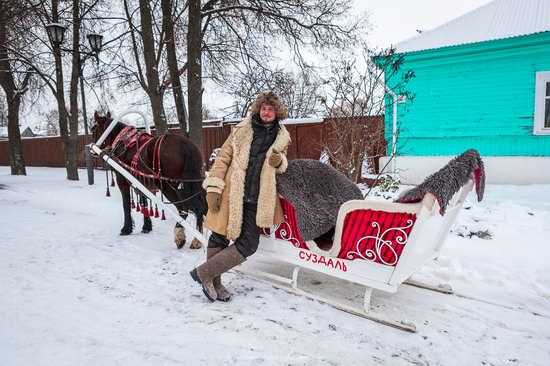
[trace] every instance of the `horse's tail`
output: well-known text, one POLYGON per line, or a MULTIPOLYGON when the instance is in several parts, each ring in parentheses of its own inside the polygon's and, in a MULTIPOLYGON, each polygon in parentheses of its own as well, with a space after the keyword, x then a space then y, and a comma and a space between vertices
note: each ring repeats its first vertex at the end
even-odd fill
POLYGON ((180 146, 184 161, 184 167, 181 179, 184 181, 179 188, 182 197, 189 200, 187 202, 187 209, 195 214, 197 221, 197 227, 201 232, 203 226, 204 218, 207 212, 207 207, 206 194, 202 186, 204 177, 203 162, 202 156, 199 148, 195 143, 185 137, 180 146))

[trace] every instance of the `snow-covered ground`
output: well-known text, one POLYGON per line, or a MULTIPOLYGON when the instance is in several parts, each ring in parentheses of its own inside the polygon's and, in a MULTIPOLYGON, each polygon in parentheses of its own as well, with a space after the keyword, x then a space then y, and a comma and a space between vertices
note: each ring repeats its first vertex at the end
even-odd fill
MULTIPOLYGON (((550 365, 550 185, 516 186, 487 186, 485 200, 477 204, 473 194, 456 222, 439 259, 422 269, 415 278, 436 283, 448 283, 456 290, 456 295, 445 295, 403 285, 395 295, 374 291, 372 303, 375 311, 416 323, 417 333, 407 333, 342 312, 322 304, 296 296, 234 273, 224 276, 234 296, 230 303, 208 303, 187 272, 204 260, 205 250, 176 249, 172 241, 172 221, 155 221, 152 234, 140 234, 141 219, 134 213, 137 228, 135 234, 125 237, 118 236, 122 223, 121 199, 117 189, 112 189, 112 197, 105 198, 104 177, 97 171, 96 185, 89 187, 83 170, 80 182, 66 181, 64 169, 27 168, 28 176, 10 176, 8 167, 0 167, 0 365, 216 365, 220 364, 261 365, 550 365)), ((306 273, 306 279, 320 291, 358 302, 363 294, 362 287, 306 273)), ((262 265, 263 259, 252 257, 248 263, 262 265)))

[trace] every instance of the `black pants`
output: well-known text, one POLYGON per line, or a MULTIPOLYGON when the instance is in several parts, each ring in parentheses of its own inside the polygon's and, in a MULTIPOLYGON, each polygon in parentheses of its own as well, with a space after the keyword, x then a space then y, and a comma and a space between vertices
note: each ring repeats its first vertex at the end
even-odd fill
MULTIPOLYGON (((240 235, 234 244, 239 251, 244 257, 248 257, 255 253, 258 247, 261 230, 256 224, 257 203, 249 203, 245 202, 243 206, 243 220, 240 235)), ((208 248, 225 248, 229 245, 229 241, 226 236, 213 232, 211 233, 208 244, 208 248)))

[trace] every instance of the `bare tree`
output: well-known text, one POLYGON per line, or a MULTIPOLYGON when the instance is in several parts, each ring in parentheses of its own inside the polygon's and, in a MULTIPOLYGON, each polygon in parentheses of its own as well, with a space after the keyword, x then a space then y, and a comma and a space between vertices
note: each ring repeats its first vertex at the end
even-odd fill
POLYGON ((175 5, 173 0, 161 0, 162 8, 162 25, 166 40, 166 56, 170 79, 172 86, 171 90, 174 98, 174 102, 180 128, 181 134, 187 134, 188 127, 187 124, 187 111, 184 98, 180 76, 184 71, 186 66, 181 68, 179 67, 177 59, 176 41, 174 27, 176 22, 174 21, 179 17, 177 8, 175 5))
MULTIPOLYGON (((403 56, 397 54, 392 50, 376 53, 365 47, 363 55, 363 66, 358 66, 357 61, 350 57, 334 63, 325 82, 326 90, 326 95, 323 99, 326 109, 325 115, 329 118, 330 128, 324 142, 324 149, 332 164, 354 182, 360 182, 364 160, 370 161, 373 170, 372 161, 385 153, 384 128, 383 119, 371 117, 383 116, 385 107, 389 101, 385 87, 385 79, 395 75, 403 63, 403 56)), ((412 101, 412 96, 405 89, 407 82, 415 75, 411 70, 403 73, 401 79, 393 87, 400 90, 400 94, 408 94, 412 101)))
POLYGON ((167 133, 167 120, 164 99, 167 91, 172 93, 174 97, 174 104, 181 132, 187 133, 186 111, 183 92, 180 77, 187 69, 187 64, 178 62, 182 57, 178 52, 174 25, 186 9, 185 2, 181 3, 172 0, 140 1, 123 0, 127 29, 122 32, 130 37, 122 37, 125 41, 121 48, 119 56, 123 81, 121 85, 126 87, 136 83, 147 95, 152 110, 156 133, 160 135, 167 133), (132 62, 127 61, 127 54, 131 54, 132 62))
POLYGON ((24 33, 20 34, 25 28, 29 26, 29 19, 28 10, 24 3, 20 1, 2 1, 0 4, 0 84, 6 97, 6 101, 8 112, 8 132, 11 170, 11 175, 26 175, 26 173, 19 126, 19 117, 21 104, 23 95, 28 91, 28 87, 32 76, 31 70, 12 56, 11 49, 16 49, 29 46, 25 41, 24 33))
POLYGON ((308 66, 301 52, 306 48, 313 53, 344 48, 355 40, 363 26, 364 18, 351 20, 351 0, 294 0, 286 1, 264 0, 211 0, 204 2, 200 8, 201 2, 197 0, 190 0, 189 5, 189 21, 187 25, 188 52, 187 57, 188 71, 189 129, 191 138, 200 143, 202 139, 201 104, 203 69, 206 77, 223 87, 227 83, 229 65, 235 67, 244 64, 267 69, 274 63, 277 48, 285 47, 299 66, 308 66), (202 22, 199 22, 199 9, 202 22))
POLYGON ((37 126, 39 130, 43 132, 46 136, 60 136, 59 127, 59 111, 56 109, 52 109, 47 111, 38 113, 42 122, 37 126))
POLYGON ((3 127, 7 126, 8 122, 6 104, 2 94, 1 96, 0 94, 0 127, 3 127))
POLYGON ((189 137, 202 149, 202 96, 203 92, 202 79, 202 64, 201 49, 203 32, 201 23, 202 19, 201 4, 201 0, 188 0, 188 17, 187 40, 187 75, 189 123, 189 137))
POLYGON ((300 118, 318 115, 320 111, 320 100, 319 96, 321 85, 320 79, 315 74, 313 69, 310 68, 300 69, 297 74, 281 70, 275 74, 273 89, 278 91, 284 98, 289 111, 290 118, 300 118))
POLYGON ((57 0, 51 0, 51 4, 44 0, 35 1, 25 0, 32 12, 38 18, 41 28, 50 23, 60 23, 61 19, 70 19, 70 25, 67 29, 71 42, 71 49, 64 49, 61 44, 54 42, 49 43, 42 41, 42 37, 31 31, 33 38, 41 42, 41 48, 33 54, 27 54, 18 51, 17 58, 29 66, 40 78, 56 99, 59 112, 59 130, 61 138, 68 180, 78 180, 77 151, 77 143, 79 119, 78 96, 78 83, 82 70, 82 30, 84 26, 84 20, 101 4, 100 0, 71 0, 70 2, 57 0), (71 54, 70 70, 69 97, 68 107, 66 100, 66 87, 64 79, 63 51, 71 54), (53 53, 54 63, 53 71, 49 57, 53 53))
POLYGON ((273 68, 276 50, 284 46, 299 65, 307 65, 301 53, 307 47, 320 51, 345 46, 356 37, 358 29, 362 28, 362 21, 350 21, 349 13, 352 0, 296 0, 286 1, 230 0, 187 1, 167 0, 123 0, 127 28, 122 33, 128 32, 119 55, 124 87, 133 87, 137 85, 145 91, 150 101, 158 134, 165 130, 167 110, 164 99, 166 92, 173 92, 174 104, 181 130, 188 130, 190 138, 200 145, 202 144, 202 97, 204 89, 203 79, 207 79, 224 88, 231 72, 244 64, 268 70, 273 68), (185 111, 184 91, 179 82, 184 75, 187 80, 187 97, 188 107, 185 111), (127 55, 132 57, 131 63, 127 55))
POLYGON ((225 85, 225 91, 234 99, 234 105, 230 107, 233 116, 238 117, 244 117, 247 113, 250 106, 255 97, 260 91, 268 89, 277 91, 284 99, 289 111, 289 118, 300 118, 319 114, 321 110, 320 100, 319 96, 321 85, 321 81, 315 74, 313 69, 309 68, 300 69, 295 73, 281 69, 273 71, 262 67, 252 67, 247 69, 244 73, 234 72, 234 77, 228 79, 225 85))

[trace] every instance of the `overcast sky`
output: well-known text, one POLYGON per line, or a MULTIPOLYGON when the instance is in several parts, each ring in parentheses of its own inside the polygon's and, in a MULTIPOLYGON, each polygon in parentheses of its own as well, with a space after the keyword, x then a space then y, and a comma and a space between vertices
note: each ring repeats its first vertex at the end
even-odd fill
POLYGON ((388 48, 388 47, 417 34, 416 30, 426 31, 434 28, 466 13, 490 2, 490 0, 395 0, 391 1, 385 0, 355 0, 355 7, 360 11, 368 12, 370 15, 369 19, 373 27, 371 34, 369 38, 371 47, 376 46, 383 48, 388 48))

